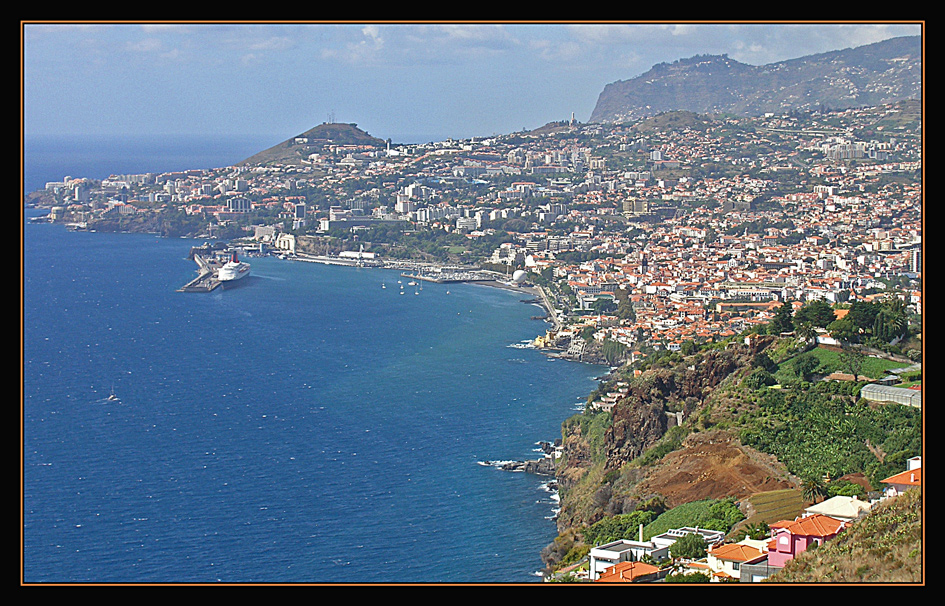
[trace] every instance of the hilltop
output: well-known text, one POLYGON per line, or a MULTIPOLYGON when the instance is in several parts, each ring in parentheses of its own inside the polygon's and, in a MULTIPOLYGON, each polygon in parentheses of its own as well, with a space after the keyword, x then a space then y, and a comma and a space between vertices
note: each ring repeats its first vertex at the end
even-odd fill
POLYGON ((324 123, 258 153, 236 164, 237 166, 256 165, 301 165, 313 154, 329 153, 333 146, 360 146, 381 149, 386 145, 386 141, 372 136, 360 129, 353 123, 324 123))
POLYGON ((891 103, 906 99, 921 99, 922 75, 922 41, 920 36, 895 38, 865 46, 820 54, 759 66, 753 66, 736 61, 725 55, 699 55, 670 63, 660 63, 636 78, 614 82, 605 86, 590 117, 590 122, 624 122, 675 110, 755 116, 768 112, 782 113, 826 108, 839 109, 891 103))

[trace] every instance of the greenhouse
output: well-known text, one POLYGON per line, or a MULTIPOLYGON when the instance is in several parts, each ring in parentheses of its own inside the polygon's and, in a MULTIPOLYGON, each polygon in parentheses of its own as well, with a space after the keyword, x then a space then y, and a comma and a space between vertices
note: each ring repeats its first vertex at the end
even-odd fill
POLYGON ((868 384, 863 387, 860 392, 861 397, 871 401, 896 403, 917 408, 921 408, 922 404, 922 398, 921 391, 917 390, 874 384, 868 384))

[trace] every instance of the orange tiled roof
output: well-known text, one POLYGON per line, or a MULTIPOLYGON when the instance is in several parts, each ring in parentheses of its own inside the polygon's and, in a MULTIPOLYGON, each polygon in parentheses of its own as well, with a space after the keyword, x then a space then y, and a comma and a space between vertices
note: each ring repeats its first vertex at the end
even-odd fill
POLYGON ((761 551, 753 547, 747 545, 735 544, 726 544, 710 549, 709 554, 719 559, 741 562, 747 562, 760 557, 764 555, 761 551))
POLYGON ((916 469, 905 471, 882 480, 881 481, 882 483, 893 484, 901 484, 917 486, 921 485, 921 468, 916 468, 916 469))
POLYGON ((655 566, 641 562, 626 561, 618 563, 604 571, 596 582, 632 582, 644 576, 658 572, 659 568, 655 566))
POLYGON ((792 534, 797 535, 821 537, 825 537, 834 535, 845 527, 845 523, 839 520, 820 514, 800 518, 794 521, 780 521, 770 525, 771 529, 779 529, 783 528, 792 534))

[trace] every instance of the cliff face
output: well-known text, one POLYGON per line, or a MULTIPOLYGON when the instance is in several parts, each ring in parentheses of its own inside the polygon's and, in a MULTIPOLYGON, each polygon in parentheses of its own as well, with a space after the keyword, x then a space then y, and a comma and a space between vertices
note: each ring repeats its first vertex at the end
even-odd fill
POLYGON ((561 501, 558 523, 559 531, 564 533, 569 527, 584 525, 631 507, 634 501, 651 495, 637 494, 633 487, 647 475, 647 467, 626 468, 626 464, 639 457, 656 444, 680 421, 689 425, 702 408, 711 403, 713 391, 736 372, 747 368, 757 348, 736 345, 727 349, 711 351, 693 356, 672 367, 652 369, 631 382, 627 395, 616 403, 609 418, 605 415, 579 415, 563 425, 563 458, 556 471, 561 501))
POLYGON ((614 407, 612 425, 606 436, 606 468, 616 469, 639 456, 664 435, 670 424, 676 424, 667 413, 681 413, 682 419, 688 419, 704 402, 706 398, 718 384, 741 366, 742 357, 735 349, 708 352, 692 365, 674 369, 663 369, 652 371, 631 385, 628 395, 614 407))
POLYGON ((797 110, 817 109, 822 106, 834 109, 891 103, 905 99, 920 99, 922 91, 922 38, 916 36, 890 39, 879 43, 760 66, 747 65, 724 56, 703 55, 657 65, 640 77, 608 84, 601 93, 590 118, 590 122, 614 122, 634 120, 670 111, 685 110, 701 113, 728 113, 751 116, 769 112, 782 113, 797 110))

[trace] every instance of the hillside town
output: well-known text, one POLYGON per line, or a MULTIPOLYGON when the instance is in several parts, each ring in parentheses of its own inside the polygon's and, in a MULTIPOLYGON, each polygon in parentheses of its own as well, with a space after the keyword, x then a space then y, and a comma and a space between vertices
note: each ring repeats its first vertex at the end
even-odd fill
MULTIPOLYGON (((850 340, 918 363, 922 346, 899 349, 901 339, 922 332, 922 143, 918 107, 906 102, 882 107, 739 118, 672 112, 631 124, 553 123, 535 131, 466 140, 400 146, 374 139, 350 126, 363 142, 337 142, 308 134, 287 141, 291 159, 175 173, 112 176, 101 181, 67 177, 27 196, 27 203, 51 209, 45 220, 67 223, 73 229, 148 231, 228 242, 230 247, 293 259, 371 260, 370 266, 435 271, 487 271, 496 277, 521 276, 506 286, 531 286, 547 308, 550 326, 531 345, 562 356, 632 369, 663 353, 682 352, 742 335, 771 330, 785 314, 798 320, 818 303, 827 303, 830 318, 805 325, 797 321, 784 329, 813 343, 843 349, 850 340), (868 329, 846 320, 860 303, 892 305, 889 317, 903 318, 890 333, 879 323, 868 329)), ((582 563, 555 573, 603 583, 654 582, 681 575, 704 575, 706 582, 767 580, 803 551, 830 541, 880 503, 921 485, 921 458, 914 457, 902 473, 885 478, 883 495, 836 495, 736 542, 719 531, 684 525, 644 539, 643 532, 593 546, 582 563), (697 554, 684 555, 681 539, 698 536, 697 554)), ((893 387, 900 377, 863 386, 860 397, 921 408, 921 392, 893 387)), ((606 412, 627 395, 628 384, 622 379, 588 398, 588 409, 606 412)), ((922 374, 917 364, 900 370, 922 374)), ((855 367, 849 381, 861 380, 855 367)))
MULTIPOLYGON (((153 216, 185 225, 182 235, 234 240, 291 257, 324 249, 336 254, 360 250, 381 261, 410 259, 437 265, 521 269, 548 295, 555 327, 536 340, 535 346, 568 349, 579 333, 599 343, 617 343, 626 361, 655 350, 678 351, 687 344, 723 339, 770 321, 784 301, 797 308, 815 299, 842 304, 895 296, 914 314, 921 313, 922 222, 920 125, 914 104, 902 103, 885 107, 734 118, 674 112, 629 125, 554 123, 535 131, 477 139, 396 146, 367 137, 359 144, 298 137, 287 142, 313 151, 295 161, 160 174, 114 175, 101 181, 69 177, 48 185, 31 200, 52 207, 49 218, 79 228, 154 230, 153 216), (398 240, 423 240, 424 248, 398 246, 398 240)), ((821 327, 817 339, 829 343, 837 339, 821 327)))

